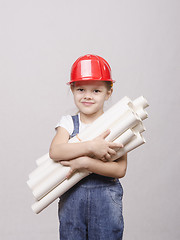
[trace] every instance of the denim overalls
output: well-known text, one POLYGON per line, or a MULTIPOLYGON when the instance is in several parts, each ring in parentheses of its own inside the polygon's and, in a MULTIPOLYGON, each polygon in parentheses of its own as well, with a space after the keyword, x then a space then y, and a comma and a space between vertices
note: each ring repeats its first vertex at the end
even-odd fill
MULTIPOLYGON (((59 230, 60 234, 60 240, 121 240, 123 235, 124 223, 122 213, 122 202, 123 190, 121 185, 118 179, 103 176, 95 174, 91 174, 83 179, 60 197, 59 206, 59 210, 58 212, 60 224, 59 230)), ((72 116, 74 125, 74 129, 73 133, 71 137, 75 136, 79 131, 79 119, 77 114, 76 116, 72 116)))

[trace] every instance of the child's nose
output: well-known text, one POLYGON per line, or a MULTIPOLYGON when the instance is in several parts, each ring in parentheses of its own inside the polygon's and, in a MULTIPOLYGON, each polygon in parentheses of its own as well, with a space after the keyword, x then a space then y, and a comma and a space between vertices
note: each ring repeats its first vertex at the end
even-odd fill
POLYGON ((86 99, 92 99, 92 94, 89 92, 85 92, 84 97, 86 99))

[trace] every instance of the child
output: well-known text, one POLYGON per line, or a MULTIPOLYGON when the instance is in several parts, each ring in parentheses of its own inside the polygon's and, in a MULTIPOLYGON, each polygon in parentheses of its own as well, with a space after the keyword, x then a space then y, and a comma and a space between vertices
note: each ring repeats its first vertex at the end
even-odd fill
POLYGON ((71 117, 71 115, 63 116, 56 128, 57 132, 50 146, 50 157, 55 161, 59 161, 62 165, 70 167, 70 171, 67 177, 69 179, 76 170, 86 170, 93 173, 83 179, 71 189, 61 196, 59 204, 59 217, 60 225, 59 229, 60 235, 60 240, 83 240, 87 239, 92 240, 118 240, 122 239, 124 225, 122 213, 122 203, 123 189, 118 179, 125 176, 127 164, 127 155, 124 156, 113 162, 110 161, 112 156, 116 155, 115 148, 124 147, 120 144, 106 141, 105 138, 110 134, 110 129, 94 139, 90 141, 75 143, 68 143, 69 139, 77 134, 89 125, 103 113, 103 106, 105 101, 109 99, 113 91, 112 86, 114 81, 111 78, 111 70, 109 64, 101 57, 94 55, 86 55, 77 59, 73 65, 71 71, 71 81, 69 82, 71 90, 74 96, 74 101, 80 112, 76 115, 71 117))

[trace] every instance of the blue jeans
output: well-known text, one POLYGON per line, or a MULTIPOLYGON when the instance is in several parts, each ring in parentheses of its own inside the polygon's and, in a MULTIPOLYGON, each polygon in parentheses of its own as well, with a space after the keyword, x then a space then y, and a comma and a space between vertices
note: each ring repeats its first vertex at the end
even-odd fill
POLYGON ((121 185, 118 179, 111 178, 102 176, 96 174, 92 174, 82 180, 67 192, 61 196, 59 203, 59 212, 58 210, 60 225, 60 240, 121 240, 123 235, 124 223, 122 213, 122 202, 123 190, 121 185))

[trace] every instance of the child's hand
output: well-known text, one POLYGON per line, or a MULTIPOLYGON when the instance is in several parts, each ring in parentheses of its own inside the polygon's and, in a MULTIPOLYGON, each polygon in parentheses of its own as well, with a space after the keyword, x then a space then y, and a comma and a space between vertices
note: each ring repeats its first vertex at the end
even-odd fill
POLYGON ((68 179, 78 170, 82 169, 86 169, 87 168, 88 160, 90 160, 86 157, 79 157, 77 158, 72 160, 64 161, 65 160, 61 161, 60 160, 61 165, 70 167, 71 168, 69 172, 66 177, 68 179))
POLYGON ((110 134, 110 130, 108 130, 106 131, 91 141, 91 144, 92 154, 97 158, 104 161, 108 161, 111 160, 112 156, 115 155, 116 155, 116 151, 114 149, 123 147, 123 145, 119 143, 115 143, 106 141, 105 138, 110 134))

